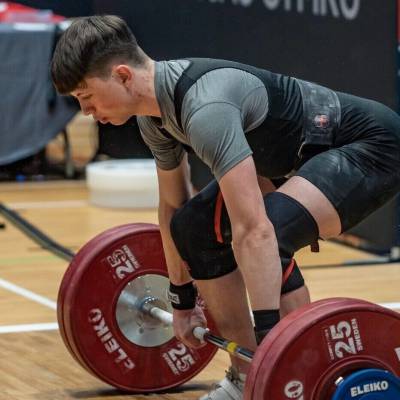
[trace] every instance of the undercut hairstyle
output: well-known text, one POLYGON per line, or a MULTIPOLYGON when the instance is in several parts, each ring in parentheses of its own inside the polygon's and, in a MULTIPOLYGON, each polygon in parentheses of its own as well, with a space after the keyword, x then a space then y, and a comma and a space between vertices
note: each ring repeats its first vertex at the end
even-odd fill
POLYGON ((148 57, 138 45, 136 38, 124 20, 117 16, 107 15, 77 18, 62 35, 58 42, 54 52, 51 67, 51 74, 54 85, 60 94, 68 94, 78 88, 87 77, 96 77, 105 78, 110 75, 111 67, 114 63, 125 63, 137 68, 145 65, 148 57))

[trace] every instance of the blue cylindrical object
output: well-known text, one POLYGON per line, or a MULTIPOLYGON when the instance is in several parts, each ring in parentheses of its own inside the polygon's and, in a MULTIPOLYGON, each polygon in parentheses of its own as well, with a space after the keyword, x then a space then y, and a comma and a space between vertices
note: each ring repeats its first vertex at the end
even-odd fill
POLYGON ((400 400, 400 379, 388 371, 377 369, 364 369, 356 372, 348 376, 342 381, 338 385, 337 389, 332 398, 332 400, 400 400))

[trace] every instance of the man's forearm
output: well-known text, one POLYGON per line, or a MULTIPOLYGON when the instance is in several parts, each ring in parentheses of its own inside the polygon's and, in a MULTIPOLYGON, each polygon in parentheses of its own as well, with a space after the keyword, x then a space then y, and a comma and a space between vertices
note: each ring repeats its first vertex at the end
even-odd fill
POLYGON ((282 276, 281 264, 276 239, 272 234, 265 237, 261 235, 253 234, 249 233, 239 241, 233 243, 235 258, 243 275, 250 299, 251 305, 253 310, 273 309, 279 309, 279 304, 282 276))
POLYGON ((170 233, 170 223, 173 215, 176 209, 166 204, 161 203, 158 212, 159 222, 165 256, 166 258, 169 276, 171 282, 176 285, 182 285, 192 280, 192 279, 185 266, 176 248, 170 233))

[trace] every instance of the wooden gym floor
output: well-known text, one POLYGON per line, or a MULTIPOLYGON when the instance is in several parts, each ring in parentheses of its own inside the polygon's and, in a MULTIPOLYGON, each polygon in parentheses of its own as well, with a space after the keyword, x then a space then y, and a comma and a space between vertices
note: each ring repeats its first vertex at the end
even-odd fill
MULTIPOLYGON (((0 222, 5 222, 6 228, 0 230, 0 400, 112 399, 167 399, 171 400, 186 399, 196 399, 208 390, 215 381, 223 377, 227 362, 227 354, 220 352, 201 374, 178 390, 163 394, 151 395, 130 395, 121 393, 91 376, 76 363, 64 347, 56 326, 56 302, 58 287, 68 263, 42 249, 0 215, 0 222), (25 331, 15 332, 17 328, 25 331)), ((110 227, 129 222, 157 222, 155 210, 136 211, 128 210, 118 211, 91 206, 88 201, 88 194, 84 183, 71 182, 0 184, 0 201, 20 214, 59 243, 75 252, 94 235, 110 227)), ((328 242, 321 244, 321 253, 311 254, 308 249, 298 253, 297 258, 299 265, 315 266, 302 268, 314 300, 335 296, 357 297, 380 303, 390 303, 393 308, 400 307, 399 300, 400 264, 391 264, 357 267, 346 267, 322 268, 323 264, 372 258, 372 256, 343 246, 328 242)))

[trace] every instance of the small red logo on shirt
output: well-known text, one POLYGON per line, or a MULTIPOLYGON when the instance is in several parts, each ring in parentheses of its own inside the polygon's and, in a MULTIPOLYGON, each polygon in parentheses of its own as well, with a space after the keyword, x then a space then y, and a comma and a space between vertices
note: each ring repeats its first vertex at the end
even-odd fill
POLYGON ((321 114, 323 115, 316 115, 314 119, 314 123, 316 127, 321 128, 326 128, 329 126, 330 120, 329 122, 329 118, 327 115, 321 114))

